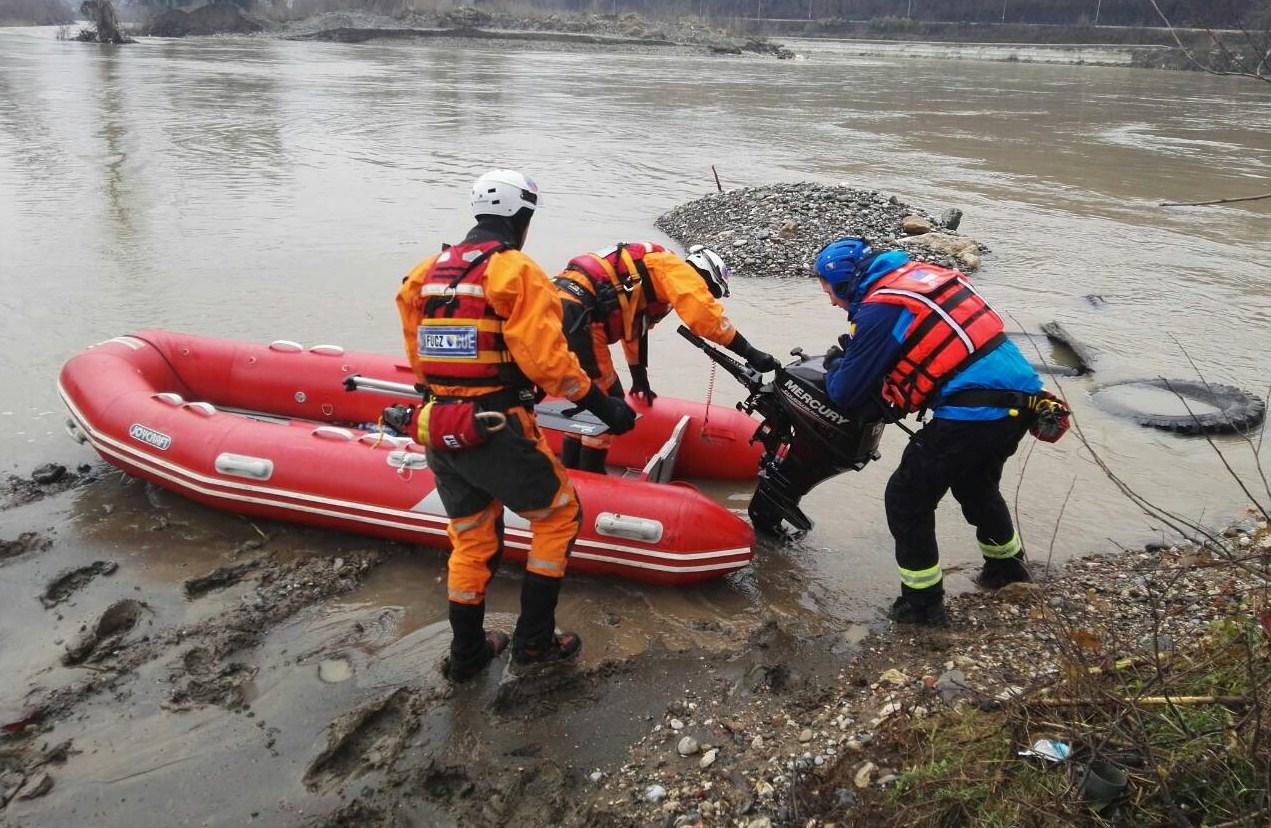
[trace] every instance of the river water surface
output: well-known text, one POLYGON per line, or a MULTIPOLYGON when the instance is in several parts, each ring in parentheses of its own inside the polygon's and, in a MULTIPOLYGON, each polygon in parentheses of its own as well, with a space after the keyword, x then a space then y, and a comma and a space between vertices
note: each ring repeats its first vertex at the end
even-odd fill
MULTIPOLYGON (((0 358, 0 471, 24 474, 41 462, 80 463, 93 457, 66 439, 54 380, 63 361, 87 344, 148 326, 266 342, 278 338, 394 353, 401 347, 392 296, 408 268, 467 227, 467 187, 474 176, 495 165, 522 168, 538 180, 545 198, 527 249, 550 273, 576 253, 620 240, 661 237, 652 224, 663 211, 713 190, 712 163, 727 187, 809 179, 869 187, 937 213, 949 205, 966 210, 962 230, 993 248, 976 280, 991 300, 1029 330, 1053 318, 1101 352, 1097 380, 1161 375, 1194 378, 1184 350, 1210 379, 1266 392, 1271 331, 1271 201, 1209 208, 1159 208, 1156 202, 1246 195, 1271 190, 1271 98, 1265 85, 1192 73, 851 57, 824 43, 797 43, 794 61, 464 41, 345 45, 239 38, 149 40, 121 49, 57 42, 51 29, 0 29, 0 300, 5 332, 0 358)), ((896 587, 881 492, 905 439, 892 429, 880 463, 826 484, 804 502, 818 527, 800 546, 763 548, 751 573, 688 593, 643 589, 580 577, 568 585, 560 620, 583 631, 591 653, 637 653, 653 646, 710 646, 709 630, 777 615, 818 634, 871 622, 896 587), (596 620, 606 612, 629 619, 620 627, 596 620)), ((242 522, 164 495, 145 498, 113 479, 50 505, 0 514, 0 536, 54 529, 56 563, 126 554, 145 574, 142 585, 170 585, 201 571, 200 544, 244 531, 242 522), (156 507, 179 512, 184 539, 157 543, 141 516, 156 507)), ((1034 558, 1046 558, 1062 510, 1055 558, 1144 542, 1162 530, 1117 493, 1075 437, 1041 447, 1009 465, 1005 485, 1034 558)), ((1221 524, 1248 504, 1205 442, 1149 431, 1099 413, 1086 399, 1095 379, 1064 381, 1090 444, 1120 476, 1165 508, 1221 524)), ((728 308, 741 331, 767 351, 824 347, 844 330, 844 320, 810 279, 751 281, 738 276, 728 308)), ((426 551, 379 573, 356 598, 366 607, 395 607, 397 637, 441 626, 445 610, 440 557, 426 551)), ((709 366, 666 325, 653 336, 653 385, 661 394, 704 399, 709 366)), ((17 629, 46 617, 31 598, 57 563, 12 564, 0 590, 17 629)), ((939 517, 950 587, 964 589, 976 555, 973 537, 950 502, 939 517)), ((27 671, 6 668, 0 691, 8 710, 32 687, 33 648, 20 647, 27 671)), ((1252 468, 1246 444, 1222 439, 1236 469, 1252 468)), ((333 553, 350 540, 310 533, 304 544, 333 553)), ((517 575, 508 573, 494 594, 510 610, 517 575)), ((739 394, 721 375, 713 399, 729 405, 739 394)), ((745 495, 720 491, 740 509, 745 495)))

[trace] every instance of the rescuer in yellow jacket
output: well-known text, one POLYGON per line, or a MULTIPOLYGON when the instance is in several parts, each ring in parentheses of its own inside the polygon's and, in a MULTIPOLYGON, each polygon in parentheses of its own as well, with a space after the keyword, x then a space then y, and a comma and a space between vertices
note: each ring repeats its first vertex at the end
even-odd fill
MULTIPOLYGON (((633 380, 630 393, 652 404, 656 396, 648 381, 648 331, 673 309, 692 333, 733 350, 759 371, 775 370, 780 364, 772 356, 755 348, 735 328, 718 300, 728 295, 729 269, 714 251, 695 245, 686 260, 653 242, 626 243, 573 258, 555 280, 563 308, 565 329, 569 344, 587 374, 609 394, 620 399, 624 393, 609 353, 609 346, 621 341, 633 380)), ((602 473, 613 433, 580 438, 566 436, 561 458, 566 467, 602 473)))
POLYGON ((511 639, 513 668, 571 658, 580 650, 581 640, 575 633, 555 634, 555 608, 570 549, 580 527, 581 511, 575 489, 538 429, 533 410, 537 389, 573 400, 599 417, 617 434, 633 427, 636 415, 623 401, 606 395, 582 370, 563 337, 560 302, 547 275, 521 249, 538 202, 537 185, 518 172, 498 169, 480 177, 473 186, 472 204, 476 225, 463 241, 422 262, 408 274, 397 296, 407 356, 430 404, 420 408, 420 434, 446 432, 445 441, 426 440, 427 459, 448 517, 452 551, 448 564, 449 615, 453 638, 445 670, 451 681, 463 681, 477 674, 510 643, 506 633, 484 631, 484 593, 501 554, 504 506, 529 521, 532 536, 521 595, 521 612, 511 639))

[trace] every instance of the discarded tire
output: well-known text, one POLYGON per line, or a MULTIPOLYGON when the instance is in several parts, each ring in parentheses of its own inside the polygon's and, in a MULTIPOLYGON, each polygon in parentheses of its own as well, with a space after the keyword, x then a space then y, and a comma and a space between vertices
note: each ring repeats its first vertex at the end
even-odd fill
POLYGON ((1230 433, 1247 431, 1259 425, 1265 416, 1264 400, 1237 387, 1181 380, 1149 379, 1119 382, 1101 386, 1092 392, 1093 402, 1108 413, 1134 420, 1141 425, 1183 434, 1230 433), (1169 407, 1181 409, 1178 413, 1166 413, 1163 409, 1169 407), (1138 389, 1140 400, 1132 398, 1138 389))

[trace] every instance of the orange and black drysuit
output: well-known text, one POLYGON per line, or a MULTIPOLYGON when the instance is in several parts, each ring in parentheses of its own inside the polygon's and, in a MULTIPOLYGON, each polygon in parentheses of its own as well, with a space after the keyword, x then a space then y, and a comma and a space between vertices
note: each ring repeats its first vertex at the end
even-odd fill
MULTIPOLYGON (((587 374, 608 393, 619 398, 624 394, 608 348, 621 341, 633 377, 641 377, 647 387, 648 331, 673 309, 692 333, 746 356, 753 350, 733 325, 699 273, 681 257, 652 242, 632 242, 574 257, 555 279, 563 310, 564 326, 569 345, 587 374)), ((603 472, 605 455, 613 437, 607 433, 580 438, 567 437, 562 451, 567 466, 603 472)))
POLYGON ((453 629, 452 664, 479 660, 484 646, 483 618, 485 589, 502 555, 504 506, 528 521, 531 535, 521 600, 521 612, 513 638, 514 651, 547 648, 554 634, 556 601, 571 547, 580 527, 581 510, 575 488, 539 431, 533 412, 535 386, 550 394, 580 401, 593 385, 569 350, 562 332, 560 303, 548 276, 510 241, 501 224, 479 223, 463 241, 424 261, 409 273, 397 295, 406 351, 417 378, 437 404, 474 399, 482 410, 505 412, 508 426, 489 435, 485 443, 459 452, 428 451, 428 461, 450 522, 448 531, 453 546, 448 565, 450 619, 453 629))

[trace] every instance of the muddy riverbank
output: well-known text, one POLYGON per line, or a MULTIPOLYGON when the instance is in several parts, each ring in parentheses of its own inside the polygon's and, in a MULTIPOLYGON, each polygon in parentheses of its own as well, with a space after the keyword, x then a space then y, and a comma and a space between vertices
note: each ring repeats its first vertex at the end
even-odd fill
MULTIPOLYGON (((307 825, 742 826, 870 825, 890 813, 889 793, 923 757, 908 752, 905 728, 943 710, 983 710, 1062 686, 1064 648, 1077 630, 1098 631, 1101 659, 1138 658, 1147 637, 1183 648, 1217 620, 1263 607, 1270 542, 1259 514, 1232 528, 1219 543, 1156 544, 1144 551, 1088 557, 1054 569, 1035 561, 1038 586, 959 596, 951 605, 952 628, 923 634, 884 623, 815 631, 775 607, 742 609, 727 622, 693 620, 629 648, 613 648, 588 629, 589 644, 602 648, 576 668, 524 679, 506 677, 501 660, 475 682, 455 689, 436 670, 448 636, 443 620, 419 625, 392 595, 407 572, 411 589, 441 589, 444 561, 405 547, 350 538, 323 545, 317 533, 277 524, 205 520, 215 514, 96 465, 73 480, 9 483, 31 494, 5 510, 3 575, 28 585, 29 594, 5 615, 6 670, 19 672, 23 692, 0 699, 0 824, 59 825, 91 813, 148 825, 163 806, 166 824, 202 823, 212 811, 229 824, 307 825), (112 531, 116 550, 95 561, 73 561, 54 516, 69 507, 80 531, 112 531), (200 789, 172 805, 172 790, 200 789), (40 527, 11 539, 12 526, 40 527), (197 558, 178 551, 193 542, 197 558)), ((492 605, 510 607, 520 574, 508 571, 495 581, 492 605)), ((615 603, 595 623, 620 632, 631 617, 615 603)), ((572 594, 597 588, 595 580, 573 579, 572 594)), ((495 611, 492 626, 510 626, 512 615, 495 611)))

